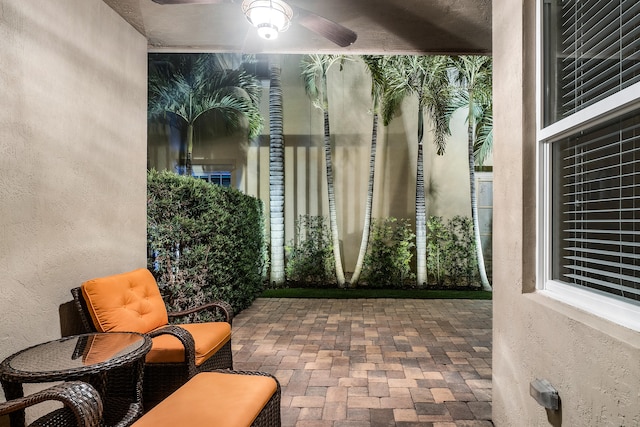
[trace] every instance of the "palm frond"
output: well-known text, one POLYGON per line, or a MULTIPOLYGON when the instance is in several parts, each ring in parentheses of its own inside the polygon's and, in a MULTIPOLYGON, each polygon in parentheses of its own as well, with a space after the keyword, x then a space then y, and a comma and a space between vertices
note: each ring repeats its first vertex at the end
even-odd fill
POLYGON ((307 96, 309 97, 316 108, 324 109, 324 106, 322 102, 322 81, 324 73, 323 65, 321 55, 314 54, 304 56, 301 62, 301 74, 307 96))
POLYGON ((464 91, 458 91, 454 89, 449 103, 445 108, 445 115, 447 122, 447 126, 450 127, 450 122, 452 117, 454 113, 461 109, 466 107, 469 103, 468 93, 464 91))
POLYGON ((373 106, 373 113, 380 113, 384 98, 389 82, 388 72, 385 68, 385 58, 380 55, 363 55, 361 58, 365 64, 371 76, 372 81, 371 90, 371 94, 373 106))
POLYGON ((447 114, 450 120, 452 114, 459 109, 467 109, 467 124, 470 120, 475 127, 474 144, 474 151, 477 163, 481 165, 492 150, 493 125, 492 114, 492 61, 490 57, 484 56, 460 56, 451 58, 450 64, 453 69, 454 80, 454 96, 447 110, 447 114))
POLYGON ((399 110, 403 100, 413 92, 409 80, 410 59, 405 56, 388 56, 383 58, 382 66, 385 76, 385 84, 381 109, 384 126, 388 125, 399 110))
POLYGON ((340 64, 341 71, 345 62, 353 60, 352 56, 342 55, 314 54, 308 54, 303 57, 300 64, 302 77, 306 93, 311 100, 314 106, 324 111, 327 107, 326 95, 326 82, 328 70, 335 64, 340 64))
POLYGON ((191 125, 206 112, 215 110, 221 114, 225 121, 225 126, 228 131, 237 130, 247 125, 250 138, 259 135, 262 128, 262 120, 259 110, 261 87, 257 79, 243 70, 229 70, 224 68, 229 58, 221 58, 214 54, 205 54, 201 55, 178 55, 172 58, 173 64, 149 73, 149 84, 148 110, 150 118, 159 117, 168 113, 177 115, 191 125), (244 115, 244 120, 239 119, 244 115))
POLYGON ((474 151, 477 165, 483 165, 488 155, 492 152, 493 140, 493 125, 492 108, 490 104, 483 111, 483 115, 476 129, 476 138, 474 146, 474 151))
POLYGON ((418 71, 420 74, 417 80, 421 82, 419 101, 428 114, 434 125, 433 132, 438 155, 443 155, 446 148, 446 136, 450 135, 449 122, 447 114, 447 107, 450 103, 451 95, 448 73, 448 58, 445 56, 425 56, 420 58, 418 65, 418 71))

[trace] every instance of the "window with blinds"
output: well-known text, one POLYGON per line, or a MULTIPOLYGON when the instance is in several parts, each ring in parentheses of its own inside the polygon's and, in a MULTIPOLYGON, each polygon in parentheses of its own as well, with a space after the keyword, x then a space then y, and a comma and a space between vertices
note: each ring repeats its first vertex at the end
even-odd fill
POLYGON ((640 303, 640 111, 556 142, 552 146, 552 236, 552 278, 559 281, 611 294, 635 304, 640 303))
POLYGON ((546 93, 544 123, 549 125, 640 81, 640 1, 634 0, 544 0, 544 11, 545 89, 546 93))

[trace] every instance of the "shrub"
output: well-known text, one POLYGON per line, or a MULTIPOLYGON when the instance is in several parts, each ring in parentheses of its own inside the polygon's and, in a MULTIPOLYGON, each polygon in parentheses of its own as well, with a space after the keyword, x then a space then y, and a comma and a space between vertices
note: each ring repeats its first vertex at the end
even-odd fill
POLYGON ((449 257, 449 274, 458 286, 470 286, 478 282, 478 268, 473 235, 473 225, 470 218, 459 216, 454 216, 447 225, 449 237, 446 251, 449 257))
POLYGON ((286 248, 287 254, 286 275, 288 281, 298 284, 318 286, 336 282, 332 240, 325 218, 321 216, 301 215, 296 222, 296 239, 286 248))
POLYGON ((181 310, 206 302, 220 299, 229 302, 237 312, 249 306, 263 289, 262 282, 266 264, 264 221, 261 201, 236 190, 210 184, 196 178, 177 175, 171 172, 149 171, 148 176, 148 198, 147 203, 148 267, 155 276, 167 305, 168 310, 181 310))
POLYGON ((427 264, 430 282, 439 287, 473 287, 478 285, 478 272, 473 233, 472 222, 470 218, 459 216, 453 217, 445 224, 442 218, 437 216, 431 216, 428 221, 428 247, 427 264))
POLYGON ((413 240, 415 237, 408 220, 401 220, 392 217, 383 219, 375 219, 372 224, 369 247, 364 260, 363 277, 369 287, 381 287, 401 288, 405 286, 405 281, 413 277, 410 264, 412 257, 413 240))
POLYGON ((448 274, 446 253, 447 249, 447 242, 450 238, 449 232, 448 228, 444 225, 442 217, 438 216, 430 216, 427 222, 428 233, 427 236, 427 270, 430 281, 438 286, 444 286, 445 279, 448 274))

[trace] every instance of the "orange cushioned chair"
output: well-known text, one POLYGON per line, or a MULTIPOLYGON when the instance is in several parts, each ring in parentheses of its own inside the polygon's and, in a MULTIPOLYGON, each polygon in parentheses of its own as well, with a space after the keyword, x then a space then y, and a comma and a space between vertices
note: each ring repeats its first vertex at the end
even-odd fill
POLYGON ((147 269, 139 269, 129 272, 89 280, 71 291, 86 332, 134 332, 145 333, 152 337, 153 345, 146 358, 143 388, 145 409, 149 409, 173 392, 197 373, 221 369, 232 369, 231 336, 231 325, 233 314, 231 306, 225 302, 217 301, 187 311, 168 313, 154 277, 147 269), (169 325, 169 318, 188 315, 206 309, 223 314, 225 321, 174 325, 169 325))

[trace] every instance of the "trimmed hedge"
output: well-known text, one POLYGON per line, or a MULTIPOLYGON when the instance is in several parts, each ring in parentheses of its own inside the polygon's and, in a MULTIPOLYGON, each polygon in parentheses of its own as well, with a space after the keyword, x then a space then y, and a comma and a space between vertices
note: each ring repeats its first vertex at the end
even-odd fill
POLYGON ((263 208, 261 200, 246 195, 237 190, 210 184, 202 180, 165 171, 150 171, 148 175, 147 198, 147 214, 148 268, 156 277, 169 311, 185 309, 214 300, 224 300, 230 303, 236 313, 248 307, 263 290, 263 279, 266 269, 266 250, 263 208))

